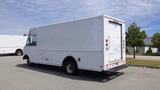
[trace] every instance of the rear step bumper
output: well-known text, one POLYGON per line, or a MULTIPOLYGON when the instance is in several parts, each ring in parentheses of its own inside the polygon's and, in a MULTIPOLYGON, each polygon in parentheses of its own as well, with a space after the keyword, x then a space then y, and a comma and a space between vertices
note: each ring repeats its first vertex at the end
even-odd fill
POLYGON ((126 64, 122 65, 121 65, 117 67, 110 69, 102 71, 103 72, 108 72, 106 73, 111 72, 115 72, 128 67, 128 65, 126 64))

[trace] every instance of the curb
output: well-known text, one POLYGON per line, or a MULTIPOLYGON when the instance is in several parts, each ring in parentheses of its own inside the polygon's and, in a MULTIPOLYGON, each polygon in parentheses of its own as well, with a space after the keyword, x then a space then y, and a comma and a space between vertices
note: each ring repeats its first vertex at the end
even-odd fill
POLYGON ((155 67, 142 65, 132 65, 128 64, 128 66, 141 67, 143 67, 155 69, 160 69, 160 67, 155 67))

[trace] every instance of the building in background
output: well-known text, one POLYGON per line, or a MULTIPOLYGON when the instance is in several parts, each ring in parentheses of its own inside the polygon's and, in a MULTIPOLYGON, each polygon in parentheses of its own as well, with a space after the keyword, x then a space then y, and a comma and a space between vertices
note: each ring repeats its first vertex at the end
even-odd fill
MULTIPOLYGON (((144 42, 145 46, 141 46, 139 47, 140 46, 134 48, 136 48, 136 54, 138 54, 142 55, 146 53, 151 45, 152 45, 151 38, 152 37, 148 37, 144 39, 144 42)), ((126 50, 127 54, 133 54, 133 48, 128 46, 127 45, 126 50)), ((151 47, 152 53, 156 53, 160 52, 160 49, 153 47, 151 47)))

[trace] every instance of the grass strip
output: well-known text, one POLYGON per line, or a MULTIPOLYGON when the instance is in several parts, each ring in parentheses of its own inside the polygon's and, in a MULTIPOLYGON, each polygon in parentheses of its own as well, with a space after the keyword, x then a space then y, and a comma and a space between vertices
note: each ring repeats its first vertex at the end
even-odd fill
POLYGON ((127 58, 126 61, 127 64, 129 65, 142 66, 154 68, 160 68, 160 61, 146 60, 140 60, 127 58))

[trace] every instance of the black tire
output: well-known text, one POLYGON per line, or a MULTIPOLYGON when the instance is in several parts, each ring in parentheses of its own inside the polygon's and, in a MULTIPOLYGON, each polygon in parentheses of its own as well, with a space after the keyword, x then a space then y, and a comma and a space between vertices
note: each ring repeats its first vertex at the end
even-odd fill
POLYGON ((77 68, 76 64, 72 61, 68 61, 64 63, 64 68, 67 74, 69 75, 73 75, 77 72, 77 68))
POLYGON ((22 50, 18 49, 19 50, 16 50, 15 54, 18 56, 24 55, 23 54, 22 50))
POLYGON ((32 64, 28 58, 27 61, 27 65, 32 66, 33 66, 33 62, 32 64))

